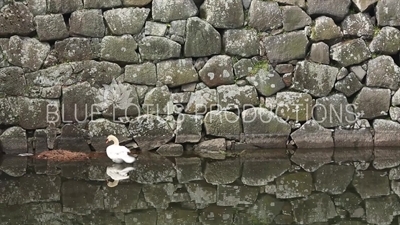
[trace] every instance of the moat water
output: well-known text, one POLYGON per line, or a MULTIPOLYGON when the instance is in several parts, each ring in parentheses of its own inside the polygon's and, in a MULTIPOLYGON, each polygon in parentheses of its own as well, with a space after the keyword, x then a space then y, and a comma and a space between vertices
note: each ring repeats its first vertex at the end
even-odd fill
POLYGON ((0 224, 86 224, 183 225, 210 225, 233 224, 237 225, 262 224, 328 224, 349 225, 372 224, 400 224, 400 149, 374 148, 376 149, 300 149, 296 150, 278 149, 244 151, 226 155, 224 160, 202 158, 192 155, 177 157, 164 157, 152 152, 139 154, 138 160, 132 164, 114 164, 104 155, 86 161, 68 162, 57 162, 3 154, 0 165, 0 224))

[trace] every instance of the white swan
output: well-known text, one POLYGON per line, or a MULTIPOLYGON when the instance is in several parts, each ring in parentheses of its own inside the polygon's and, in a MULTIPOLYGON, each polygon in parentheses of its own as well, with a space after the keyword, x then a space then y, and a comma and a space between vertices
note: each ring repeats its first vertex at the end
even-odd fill
POLYGON ((107 181, 107 186, 112 187, 114 187, 118 185, 120 179, 121 180, 128 179, 129 177, 129 172, 135 169, 132 167, 123 167, 119 164, 114 164, 113 166, 109 167, 106 168, 106 174, 111 177, 111 179, 114 181, 107 181))
POLYGON ((107 138, 106 144, 107 143, 113 140, 114 144, 107 147, 106 149, 106 153, 109 158, 115 163, 124 163, 122 162, 128 163, 132 163, 137 160, 136 159, 136 158, 129 155, 127 154, 130 153, 130 150, 124 146, 120 146, 119 143, 118 139, 113 135, 109 135, 107 138))

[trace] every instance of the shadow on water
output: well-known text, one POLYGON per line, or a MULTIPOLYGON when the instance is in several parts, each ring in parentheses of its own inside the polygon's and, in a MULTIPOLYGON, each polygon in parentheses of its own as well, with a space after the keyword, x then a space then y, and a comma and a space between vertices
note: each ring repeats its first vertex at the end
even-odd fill
POLYGON ((398 222, 400 213, 400 181, 400 149, 376 148, 374 149, 300 149, 290 152, 285 149, 246 151, 235 153, 222 160, 203 158, 191 155, 173 158, 167 158, 154 153, 142 153, 134 164, 114 164, 103 154, 85 161, 61 162, 9 155, 5 155, 0 158, 0 224, 164 224, 168 225, 185 224, 233 224, 237 225, 264 224, 393 224, 398 222))

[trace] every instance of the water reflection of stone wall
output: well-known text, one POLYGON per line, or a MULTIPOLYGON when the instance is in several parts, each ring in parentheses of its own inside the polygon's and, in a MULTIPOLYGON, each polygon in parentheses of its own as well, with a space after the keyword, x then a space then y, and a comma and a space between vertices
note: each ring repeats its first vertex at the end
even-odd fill
POLYGON ((54 163, 7 156, 0 165, 2 173, 0 181, 0 224, 159 224, 175 225, 180 224, 216 224, 235 224, 239 225, 260 224, 330 224, 349 225, 372 224, 390 224, 400 219, 400 181, 400 152, 392 149, 335 150, 325 149, 323 150, 298 150, 289 158, 284 150, 272 152, 248 152, 223 160, 206 160, 191 156, 168 159, 155 154, 141 155, 138 161, 133 164, 135 169, 128 180, 121 180, 115 188, 109 188, 106 184, 106 167, 111 166, 109 160, 101 158, 87 162, 54 163))

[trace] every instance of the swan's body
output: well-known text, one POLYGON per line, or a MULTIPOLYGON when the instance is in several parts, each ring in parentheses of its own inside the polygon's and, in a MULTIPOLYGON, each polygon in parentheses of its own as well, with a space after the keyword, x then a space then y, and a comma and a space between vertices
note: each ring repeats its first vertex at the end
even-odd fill
POLYGON ((114 136, 112 135, 108 135, 106 143, 110 142, 108 141, 113 141, 114 143, 106 148, 106 153, 109 158, 115 163, 124 163, 122 162, 128 163, 132 163, 137 160, 136 159, 136 158, 129 155, 127 154, 130 153, 130 150, 124 146, 120 146, 119 143, 118 139, 114 136))
POLYGON ((129 172, 135 169, 132 167, 126 167, 124 168, 119 165, 114 165, 110 167, 107 167, 106 172, 107 175, 110 176, 113 181, 108 181, 107 184, 110 187, 114 187, 118 185, 120 179, 121 180, 128 179, 129 177, 129 172))

